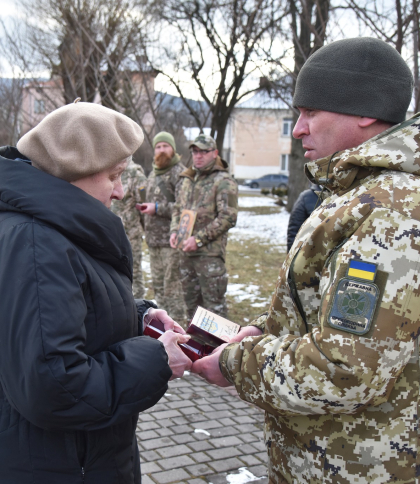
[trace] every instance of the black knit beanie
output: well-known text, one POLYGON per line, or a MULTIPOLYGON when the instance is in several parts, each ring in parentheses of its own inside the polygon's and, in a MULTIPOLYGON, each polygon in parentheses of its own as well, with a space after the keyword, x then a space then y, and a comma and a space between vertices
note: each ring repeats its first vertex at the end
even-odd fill
POLYGON ((411 71, 406 63, 395 49, 383 41, 378 39, 362 37, 337 41, 323 47, 310 56, 302 68, 298 76, 293 101, 293 107, 302 107, 352 115, 371 117, 392 123, 401 123, 404 119, 411 100, 413 85, 413 79, 411 71))

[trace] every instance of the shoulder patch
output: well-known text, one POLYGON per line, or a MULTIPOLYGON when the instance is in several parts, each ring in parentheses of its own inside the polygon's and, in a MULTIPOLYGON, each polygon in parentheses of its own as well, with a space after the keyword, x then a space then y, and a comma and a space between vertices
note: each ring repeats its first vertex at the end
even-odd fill
POLYGON ((370 330, 375 312, 375 310, 380 294, 379 288, 376 284, 354 279, 350 277, 344 277, 339 281, 335 292, 332 306, 327 318, 329 325, 334 328, 358 335, 364 335, 370 330))

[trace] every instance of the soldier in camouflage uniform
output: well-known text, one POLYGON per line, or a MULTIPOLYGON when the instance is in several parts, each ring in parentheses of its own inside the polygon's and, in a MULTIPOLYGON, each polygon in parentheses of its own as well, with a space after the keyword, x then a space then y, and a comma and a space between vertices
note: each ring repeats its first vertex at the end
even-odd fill
POLYGON ((302 140, 307 157, 306 173, 311 181, 324 186, 323 204, 304 223, 282 267, 269 312, 240 331, 233 344, 225 345, 213 355, 194 364, 193 370, 213 382, 223 385, 234 384, 240 396, 266 410, 265 437, 269 458, 269 483, 418 483, 420 466, 419 439, 420 363, 419 353, 420 311, 419 265, 420 261, 420 115, 394 126, 403 119, 411 98, 412 76, 406 64, 392 47, 376 39, 359 38, 339 41, 322 48, 308 60, 298 77, 294 102, 301 112, 293 134, 302 140), (351 92, 354 101, 346 103, 346 88, 351 92), (329 80, 318 90, 321 77, 329 80), (354 92, 363 94, 361 103, 354 92))
POLYGON ((141 166, 131 162, 123 173, 121 178, 124 191, 124 198, 120 201, 113 201, 111 209, 116 214, 121 217, 128 238, 132 247, 133 259, 133 293, 135 298, 144 299, 145 292, 142 269, 142 250, 143 230, 141 220, 141 216, 138 210, 136 210, 136 204, 142 202, 142 193, 144 193, 147 179, 141 166))
POLYGON ((227 310, 225 296, 228 281, 225 264, 225 258, 228 230, 236 224, 238 191, 236 182, 230 176, 227 169, 227 163, 218 156, 215 140, 209 136, 203 135, 198 136, 190 146, 193 157, 193 166, 181 174, 182 183, 173 212, 171 227, 171 246, 175 248, 177 233, 181 215, 183 209, 192 210, 197 214, 192 234, 185 242, 181 251, 180 269, 183 291, 189 319, 193 317, 197 305, 201 305, 217 314, 226 316, 227 310))
POLYGON ((158 306, 166 310, 170 316, 179 322, 185 321, 185 307, 183 299, 179 273, 179 252, 169 246, 171 217, 179 185, 179 176, 185 169, 176 150, 175 140, 171 134, 166 132, 160 132, 153 138, 153 146, 155 154, 153 168, 147 180, 146 201, 140 208, 141 212, 145 214, 145 229, 146 239, 149 249, 153 289, 158 306))

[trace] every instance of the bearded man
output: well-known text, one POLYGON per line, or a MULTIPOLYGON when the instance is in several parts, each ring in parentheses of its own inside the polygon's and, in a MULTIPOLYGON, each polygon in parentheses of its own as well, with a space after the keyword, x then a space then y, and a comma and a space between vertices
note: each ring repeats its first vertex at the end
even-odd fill
POLYGON ((145 216, 145 237, 149 249, 153 288, 155 297, 160 307, 165 309, 176 321, 183 321, 185 317, 185 311, 179 275, 179 254, 177 250, 170 247, 169 241, 170 235, 170 227, 173 208, 179 186, 179 176, 186 168, 180 161, 180 157, 176 152, 176 144, 173 136, 167 132, 160 132, 153 138, 154 158, 153 169, 148 178, 146 190, 146 203, 137 206, 145 216))

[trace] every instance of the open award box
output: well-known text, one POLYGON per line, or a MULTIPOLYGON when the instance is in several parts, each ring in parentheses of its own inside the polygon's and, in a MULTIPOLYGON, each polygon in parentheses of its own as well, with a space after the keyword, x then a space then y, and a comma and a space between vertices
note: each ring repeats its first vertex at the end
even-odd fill
MULTIPOLYGON (((209 355, 212 351, 220 345, 229 341, 229 338, 239 332, 241 326, 198 306, 194 316, 188 327, 186 333, 191 335, 191 339, 186 343, 179 344, 183 352, 193 361, 209 355)), ((160 337, 165 331, 162 322, 153 319, 144 330, 144 335, 150 336, 156 339, 160 337)))

